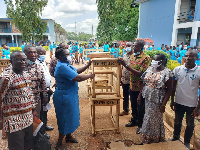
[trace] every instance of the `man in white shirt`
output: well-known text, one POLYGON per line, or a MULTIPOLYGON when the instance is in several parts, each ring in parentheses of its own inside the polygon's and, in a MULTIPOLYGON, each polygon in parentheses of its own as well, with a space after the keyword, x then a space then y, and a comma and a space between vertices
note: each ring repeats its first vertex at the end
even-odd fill
POLYGON ((173 88, 171 102, 171 107, 175 112, 174 133, 172 141, 179 140, 182 125, 182 121, 185 113, 186 113, 186 120, 187 126, 185 132, 184 140, 184 144, 189 150, 190 146, 190 140, 193 134, 194 126, 194 117, 197 116, 197 110, 199 109, 200 105, 198 94, 200 79, 200 67, 198 67, 195 63, 196 58, 197 60, 197 52, 190 49, 186 52, 185 57, 185 64, 181 66, 177 67, 173 70, 174 76, 173 84, 173 88), (175 98, 175 103, 174 100, 174 96, 175 98), (177 85, 177 90, 176 88, 177 85), (176 92, 176 97, 175 95, 176 92))
MULTIPOLYGON (((43 47, 39 46, 36 47, 36 48, 38 56, 38 60, 37 60, 39 64, 43 67, 44 75, 44 77, 46 82, 48 97, 49 101, 50 99, 50 94, 51 96, 53 92, 52 91, 50 88, 51 84, 51 76, 49 72, 49 70, 45 62, 44 63, 46 56, 46 51, 43 47)), ((54 128, 50 126, 47 126, 47 112, 49 111, 45 110, 42 110, 41 113, 41 120, 43 121, 45 129, 48 131, 53 130, 54 128)))

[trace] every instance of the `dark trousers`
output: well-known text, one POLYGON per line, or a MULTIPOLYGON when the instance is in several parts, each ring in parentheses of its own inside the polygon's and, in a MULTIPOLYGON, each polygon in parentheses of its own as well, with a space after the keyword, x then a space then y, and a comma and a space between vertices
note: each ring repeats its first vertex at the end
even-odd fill
POLYGON ((137 100, 139 93, 139 91, 134 91, 130 90, 131 108, 132 106, 132 120, 136 121, 137 123, 138 121, 138 127, 142 127, 143 119, 145 111, 145 100, 142 96, 141 99, 141 103, 142 104, 138 105, 137 100))
POLYGON ((32 125, 22 130, 16 132, 10 133, 6 133, 6 134, 8 138, 8 146, 9 150, 30 150, 32 148, 33 144, 33 123, 32 125))
POLYGON ((129 94, 130 96, 129 92, 130 88, 130 84, 123 84, 122 82, 123 94, 123 109, 125 112, 129 112, 129 94))
POLYGON ((174 129, 174 137, 175 139, 179 139, 180 138, 180 134, 182 125, 182 121, 185 113, 186 113, 186 122, 187 126, 185 132, 184 139, 184 143, 190 143, 190 140, 193 134, 194 126, 194 117, 192 117, 193 109, 194 111, 195 107, 189 107, 178 104, 176 104, 175 116, 174 129))
POLYGON ((45 128, 47 123, 47 111, 43 111, 43 95, 44 94, 40 93, 41 101, 41 108, 40 115, 40 119, 43 123, 43 125, 40 130, 40 133, 44 134, 46 132, 45 128))

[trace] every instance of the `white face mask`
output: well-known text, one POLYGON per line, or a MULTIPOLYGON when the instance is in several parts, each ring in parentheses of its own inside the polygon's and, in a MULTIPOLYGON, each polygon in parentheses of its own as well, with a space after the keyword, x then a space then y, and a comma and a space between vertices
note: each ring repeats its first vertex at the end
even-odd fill
POLYGON ((128 53, 132 51, 131 47, 127 47, 126 50, 127 54, 128 53))
POLYGON ((162 62, 161 64, 158 63, 162 61, 158 61, 152 60, 151 65, 153 68, 157 68, 161 66, 162 62))
POLYGON ((70 55, 69 54, 66 58, 69 63, 73 60, 72 59, 70 55))

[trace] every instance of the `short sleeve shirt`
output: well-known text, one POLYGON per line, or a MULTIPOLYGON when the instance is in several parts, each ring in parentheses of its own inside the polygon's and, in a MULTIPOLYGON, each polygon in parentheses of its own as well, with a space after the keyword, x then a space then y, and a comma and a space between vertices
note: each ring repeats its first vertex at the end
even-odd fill
POLYGON ((79 53, 83 53, 83 48, 81 46, 79 49, 79 53))
MULTIPOLYGON (((130 84, 130 71, 128 71, 124 66, 122 69, 122 75, 121 80, 123 84, 130 84)), ((125 54, 123 57, 123 59, 126 63, 128 66, 130 62, 130 59, 131 55, 125 54)))
MULTIPOLYGON (((143 51, 140 55, 136 56, 133 54, 130 59, 130 64, 129 66, 134 69, 138 71, 140 71, 145 72, 150 65, 151 61, 151 60, 150 56, 146 54, 143 51)), ((139 77, 132 73, 130 73, 130 89, 133 91, 140 91, 141 87, 142 86, 140 81, 141 81, 140 77, 139 77)))
POLYGON ((190 69, 187 69, 184 65, 176 67, 173 71, 174 75, 173 79, 176 80, 177 80, 178 86, 177 84, 177 89, 176 93, 175 102, 182 105, 190 107, 196 107, 198 102, 198 92, 200 80, 200 67, 197 66, 197 64, 194 68, 190 69))

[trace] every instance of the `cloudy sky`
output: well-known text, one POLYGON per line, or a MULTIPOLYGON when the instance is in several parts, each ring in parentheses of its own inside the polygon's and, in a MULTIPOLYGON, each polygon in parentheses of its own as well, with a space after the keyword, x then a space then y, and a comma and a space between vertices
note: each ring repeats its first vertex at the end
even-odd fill
MULTIPOLYGON (((77 33, 79 32, 83 32, 87 33, 92 34, 92 24, 93 26, 93 32, 95 35, 98 22, 98 18, 96 0, 48 0, 48 4, 47 5, 44 9, 42 14, 42 18, 48 19, 52 19, 56 22, 62 25, 62 27, 66 29, 67 32, 75 32, 75 21, 76 23, 76 27, 77 33)), ((0 13, 0 18, 5 18, 6 16, 6 5, 4 4, 4 0, 0 0, 0 4, 1 8, 0 13)))

